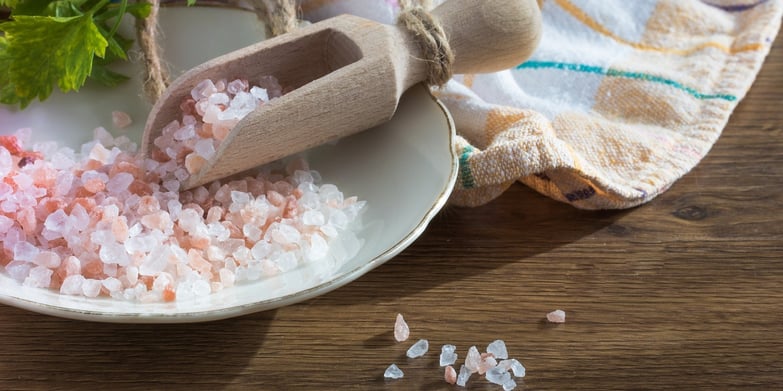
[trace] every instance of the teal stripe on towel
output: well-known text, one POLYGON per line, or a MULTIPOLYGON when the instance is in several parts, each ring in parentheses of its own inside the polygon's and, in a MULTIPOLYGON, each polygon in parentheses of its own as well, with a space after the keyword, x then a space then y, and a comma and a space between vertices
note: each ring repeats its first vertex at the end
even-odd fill
POLYGON ((462 151, 461 155, 459 159, 460 182, 463 188, 467 189, 471 189, 475 187, 475 181, 470 168, 469 160, 474 151, 474 149, 470 146, 466 146, 462 151))
POLYGON ((687 93, 696 98, 704 100, 711 99, 719 99, 732 102, 737 100, 736 96, 728 94, 705 94, 700 92, 677 81, 650 74, 638 72, 632 72, 615 69, 576 63, 568 63, 548 61, 529 61, 517 66, 517 69, 557 69, 577 72, 597 74, 612 77, 620 77, 657 83, 662 84, 678 89, 687 93))

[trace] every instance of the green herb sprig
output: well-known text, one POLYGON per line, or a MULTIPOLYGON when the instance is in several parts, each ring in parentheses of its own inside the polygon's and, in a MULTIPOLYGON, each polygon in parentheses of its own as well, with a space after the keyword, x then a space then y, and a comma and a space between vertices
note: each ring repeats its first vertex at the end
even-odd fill
POLYGON ((107 65, 118 60, 127 60, 127 52, 133 41, 119 34, 118 29, 122 18, 127 14, 140 19, 147 17, 150 11, 150 4, 143 1, 130 3, 126 0, 117 1, 103 0, 62 0, 54 1, 32 0, 0 0, 0 6, 10 9, 10 19, 0 24, 0 103, 25 107, 37 98, 42 101, 49 97, 55 85, 63 92, 78 91, 85 83, 88 78, 107 86, 115 86, 129 78, 109 69, 107 65))

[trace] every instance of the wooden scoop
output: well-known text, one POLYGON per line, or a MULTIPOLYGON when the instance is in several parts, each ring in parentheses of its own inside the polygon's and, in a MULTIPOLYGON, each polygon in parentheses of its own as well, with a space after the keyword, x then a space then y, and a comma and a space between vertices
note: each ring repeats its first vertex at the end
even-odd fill
MULTIPOLYGON (((383 24, 344 14, 213 59, 190 70, 175 80, 153 107, 145 127, 141 149, 146 156, 154 147, 153 142, 164 126, 181 115, 180 104, 197 83, 205 79, 240 78, 254 81, 265 75, 277 76, 281 85, 292 91, 259 107, 236 125, 220 145, 215 156, 184 184, 184 188, 192 188, 375 126, 393 117, 401 94, 411 86, 426 79, 429 65, 414 35, 404 27, 383 24)), ((442 25, 455 56, 452 69, 455 74, 495 72, 515 66, 527 59, 538 43, 541 28, 540 13, 536 0, 449 0, 431 12, 442 25)))

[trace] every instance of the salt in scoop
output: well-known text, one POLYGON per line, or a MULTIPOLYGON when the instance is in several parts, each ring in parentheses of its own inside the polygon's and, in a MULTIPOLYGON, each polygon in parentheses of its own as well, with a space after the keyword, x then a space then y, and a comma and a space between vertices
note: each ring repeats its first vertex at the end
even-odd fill
POLYGON ((442 64, 431 52, 439 50, 438 44, 430 50, 422 41, 433 19, 439 23, 455 57, 450 65, 452 73, 485 73, 503 70, 519 64, 529 57, 539 41, 541 26, 540 11, 536 0, 448 0, 423 17, 420 29, 406 27, 401 24, 387 25, 350 15, 341 15, 218 57, 189 70, 171 84, 153 107, 146 123, 142 143, 142 152, 147 156, 154 149, 153 143, 167 123, 176 118, 183 100, 197 83, 206 79, 239 78, 252 82, 266 75, 274 75, 290 92, 257 108, 238 123, 223 140, 213 157, 183 184, 183 188, 191 188, 232 175, 336 139, 379 125, 392 117, 402 94, 410 87, 428 79, 434 67, 442 64))

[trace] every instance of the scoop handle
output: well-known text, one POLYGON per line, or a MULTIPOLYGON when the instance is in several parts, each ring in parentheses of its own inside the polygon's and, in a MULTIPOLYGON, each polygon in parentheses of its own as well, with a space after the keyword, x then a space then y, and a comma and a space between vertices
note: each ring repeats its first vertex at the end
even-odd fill
POLYGON ((534 0, 449 0, 437 7, 432 14, 442 25, 455 56, 453 70, 454 74, 475 73, 486 73, 504 70, 518 65, 530 57, 539 42, 541 33, 541 15, 538 2, 534 0))

